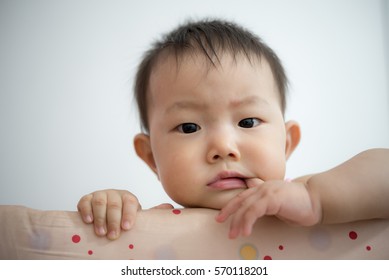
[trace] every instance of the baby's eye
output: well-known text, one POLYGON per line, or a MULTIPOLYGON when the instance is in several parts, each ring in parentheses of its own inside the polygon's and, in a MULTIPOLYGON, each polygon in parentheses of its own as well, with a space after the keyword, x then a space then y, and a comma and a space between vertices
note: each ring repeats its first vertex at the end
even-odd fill
POLYGON ((201 129, 197 124, 193 123, 182 123, 184 124, 180 124, 177 128, 179 132, 187 134, 196 132, 197 131, 201 129))
POLYGON ((255 127, 261 124, 262 121, 260 119, 256 118, 246 118, 242 120, 237 124, 241 127, 244 128, 250 128, 255 127))

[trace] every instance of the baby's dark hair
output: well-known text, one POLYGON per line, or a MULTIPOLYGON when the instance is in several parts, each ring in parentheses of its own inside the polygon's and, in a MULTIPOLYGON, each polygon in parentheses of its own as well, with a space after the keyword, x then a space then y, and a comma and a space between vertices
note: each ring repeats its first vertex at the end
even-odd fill
POLYGON ((234 23, 221 20, 211 20, 207 19, 205 20, 188 22, 180 26, 169 33, 165 34, 162 39, 155 42, 151 49, 146 52, 137 70, 134 90, 139 112, 142 130, 149 133, 148 118, 147 93, 149 85, 150 76, 152 71, 162 54, 167 55, 174 55, 177 61, 181 58, 189 53, 202 53, 211 64, 216 67, 216 62, 220 61, 219 58, 222 53, 232 54, 235 59, 238 54, 243 54, 251 62, 252 58, 265 59, 269 65, 279 91, 282 112, 285 112, 286 104, 287 78, 283 67, 279 59, 272 49, 265 44, 260 38, 234 23))

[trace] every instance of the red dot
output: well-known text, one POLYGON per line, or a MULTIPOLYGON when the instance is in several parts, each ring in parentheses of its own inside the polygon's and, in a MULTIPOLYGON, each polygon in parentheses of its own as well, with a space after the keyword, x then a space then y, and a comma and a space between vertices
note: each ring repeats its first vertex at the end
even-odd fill
POLYGON ((371 246, 366 246, 366 250, 369 251, 372 249, 371 246))
POLYGON ((264 260, 272 260, 272 257, 268 255, 266 255, 265 257, 264 255, 264 260))
POLYGON ((177 215, 181 213, 181 210, 177 209, 173 209, 172 212, 177 215))
POLYGON ((358 236, 356 232, 354 231, 350 231, 349 234, 349 238, 353 240, 356 240, 358 236))
POLYGON ((73 235, 72 238, 72 242, 77 243, 79 243, 81 239, 79 235, 73 235))
POLYGON ((134 245, 133 244, 129 244, 129 247, 128 245, 129 249, 133 249, 134 247, 134 245))
POLYGON ((92 250, 88 250, 88 254, 91 255, 93 254, 93 251, 92 250))
POLYGON ((279 250, 283 250, 284 248, 284 246, 283 245, 279 245, 279 248, 278 246, 279 250))

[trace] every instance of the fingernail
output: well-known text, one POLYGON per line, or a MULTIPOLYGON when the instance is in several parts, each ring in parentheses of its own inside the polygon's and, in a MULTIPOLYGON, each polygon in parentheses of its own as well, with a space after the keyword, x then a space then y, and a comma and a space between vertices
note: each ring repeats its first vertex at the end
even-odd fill
POLYGON ((92 215, 88 215, 84 217, 85 222, 87 223, 91 223, 93 220, 91 216, 92 215))
POLYGON ((130 223, 127 221, 125 221, 122 226, 123 228, 123 229, 127 230, 130 229, 130 223))
POLYGON ((239 234, 240 233, 238 229, 230 229, 229 236, 230 239, 235 239, 239 234))
POLYGON ((109 232, 108 237, 110 239, 115 239, 117 236, 117 232, 114 230, 113 230, 109 232))
POLYGON ((224 220, 224 218, 221 214, 220 212, 215 218, 217 222, 223 222, 224 220))
POLYGON ((105 235, 106 233, 105 229, 103 228, 105 227, 100 226, 96 228, 96 230, 99 236, 100 235, 105 235))

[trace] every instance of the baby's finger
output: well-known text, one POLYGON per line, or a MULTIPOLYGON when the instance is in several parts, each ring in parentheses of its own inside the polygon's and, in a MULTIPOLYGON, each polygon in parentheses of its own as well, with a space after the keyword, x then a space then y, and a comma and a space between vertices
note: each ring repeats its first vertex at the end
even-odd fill
POLYGON ((242 202, 248 197, 252 195, 256 190, 255 188, 251 188, 244 191, 240 193, 232 199, 224 206, 216 217, 216 221, 220 222, 224 222, 227 218, 237 211, 241 206, 242 202))
POLYGON ((118 192, 114 191, 115 192, 108 192, 106 215, 107 227, 107 238, 111 240, 117 239, 120 235, 121 228, 122 214, 122 204, 123 204, 121 196, 118 192))
POLYGON ((245 181, 248 188, 258 187, 262 185, 264 183, 261 179, 257 178, 248 178, 250 179, 246 179, 245 181))
POLYGON ((122 213, 122 219, 121 226, 124 230, 128 230, 132 228, 134 224, 136 219, 137 211, 141 210, 141 206, 137 198, 129 193, 126 193, 122 195, 123 206, 122 213))
POLYGON ((266 206, 264 203, 258 203, 258 199, 252 196, 247 198, 242 205, 236 212, 233 216, 231 221, 229 237, 232 239, 236 238, 240 233, 244 236, 249 236, 255 223, 257 219, 263 216, 265 212, 266 206))
POLYGON ((91 204, 91 202, 93 197, 92 193, 87 195, 83 196, 80 200, 77 205, 77 208, 80 213, 82 218, 85 223, 89 224, 93 222, 92 202, 91 204))
POLYGON ((95 192, 93 195, 92 203, 92 207, 94 219, 94 223, 95 231, 98 236, 105 236, 107 232, 106 220, 107 204, 107 194, 104 192, 95 192))

